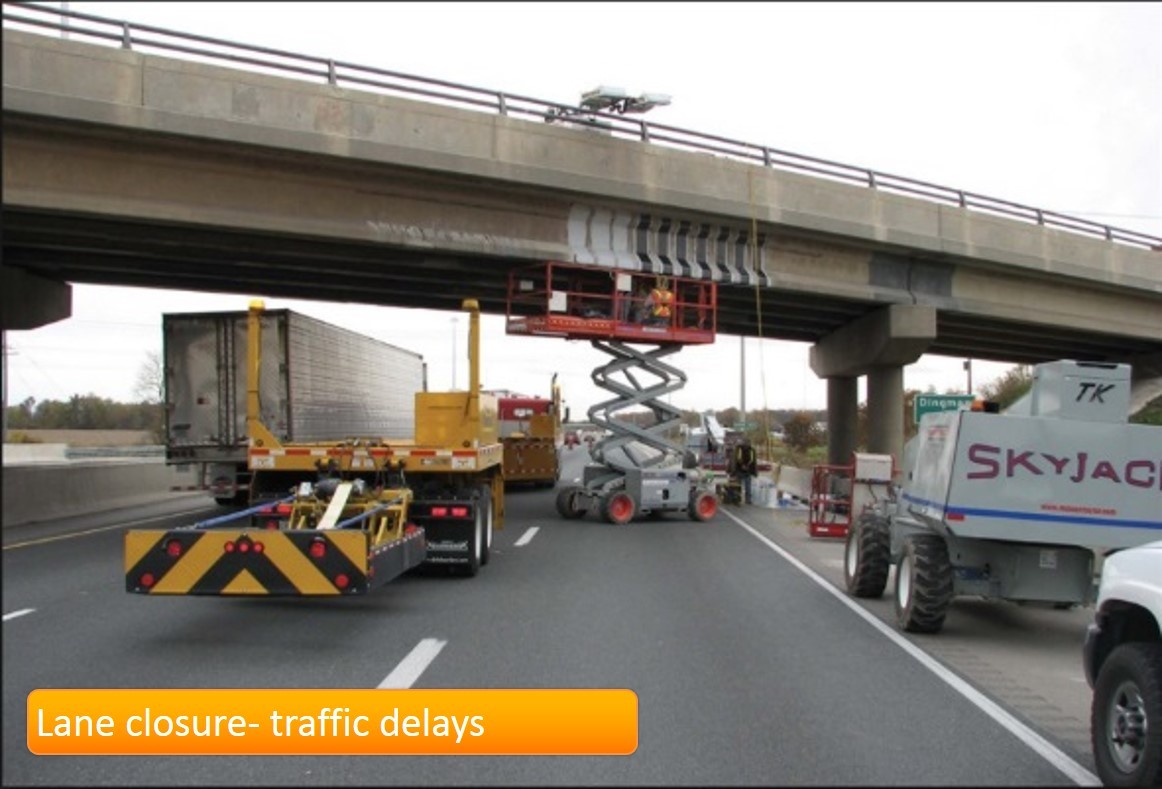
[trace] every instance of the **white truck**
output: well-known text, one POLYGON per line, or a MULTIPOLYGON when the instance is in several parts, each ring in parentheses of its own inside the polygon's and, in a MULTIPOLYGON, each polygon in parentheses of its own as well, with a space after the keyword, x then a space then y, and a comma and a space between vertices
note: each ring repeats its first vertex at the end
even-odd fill
MULTIPOLYGON (((421 355, 290 310, 278 309, 262 313, 260 417, 282 442, 301 443, 345 437, 356 438, 411 437, 415 418, 415 393, 426 390, 426 365, 421 355)), ((163 314, 163 345, 166 441, 166 460, 169 465, 197 465, 197 488, 209 490, 220 505, 248 503, 251 474, 247 467, 247 310, 224 312, 163 314)))
POLYGON ((1128 423, 1130 366, 1064 360, 1036 366, 1031 391, 1005 414, 975 410, 926 414, 905 450, 902 490, 878 480, 853 480, 853 484, 874 487, 873 504, 857 514, 847 537, 844 565, 847 591, 855 597, 878 597, 884 592, 891 565, 896 565, 895 606, 898 625, 909 632, 934 633, 942 629, 950 602, 957 595, 1049 603, 1062 607, 1094 602, 1095 551, 1128 548, 1158 539, 1162 532, 1162 427, 1128 423))
POLYGON ((1088 628, 1083 650, 1083 663, 1087 680, 1092 689, 1091 732, 1094 762, 1104 786, 1141 787, 1162 785, 1162 540, 1118 552, 1105 558, 1093 622, 1088 628))

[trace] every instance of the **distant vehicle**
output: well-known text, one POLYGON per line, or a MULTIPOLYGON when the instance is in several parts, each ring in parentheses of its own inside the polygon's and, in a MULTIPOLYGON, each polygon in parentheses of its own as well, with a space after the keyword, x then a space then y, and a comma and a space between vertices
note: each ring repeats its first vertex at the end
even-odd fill
POLYGON ((523 396, 510 393, 498 393, 499 434, 504 447, 504 475, 506 483, 530 483, 545 487, 554 487, 560 475, 560 460, 558 453, 562 440, 562 406, 560 389, 554 374, 548 398, 523 396))
POLYGON ((564 446, 571 448, 580 444, 580 439, 577 431, 571 431, 566 432, 564 439, 564 446))
POLYGON ((1095 609, 1095 621, 1088 628, 1083 653, 1084 672, 1093 692, 1091 715, 1091 738, 1095 765, 1104 786, 1141 787, 1162 785, 1162 540, 1117 552, 1105 559, 1095 609))

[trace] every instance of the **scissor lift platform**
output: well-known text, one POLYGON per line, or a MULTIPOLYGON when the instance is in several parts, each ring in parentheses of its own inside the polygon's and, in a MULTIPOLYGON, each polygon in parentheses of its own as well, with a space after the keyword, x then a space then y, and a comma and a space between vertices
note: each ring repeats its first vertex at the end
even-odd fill
POLYGON ((584 471, 583 484, 561 487, 557 501, 558 512, 565 518, 580 517, 590 510, 598 510, 607 521, 620 524, 647 513, 684 512, 696 520, 708 520, 718 509, 712 484, 684 461, 684 448, 667 438, 680 422, 682 412, 669 404, 667 396, 685 386, 686 374, 662 360, 687 345, 713 343, 716 329, 716 282, 555 262, 546 262, 510 273, 506 330, 508 334, 586 340, 613 359, 592 372, 592 381, 615 396, 588 409, 588 420, 606 431, 606 437, 589 450, 593 461, 584 471), (618 410, 646 408, 655 420, 646 426, 614 417, 618 410), (652 454, 637 451, 641 444, 657 451, 652 454), (653 309, 656 303, 664 303, 664 310, 653 309))
POLYGON ((509 276, 506 328, 507 334, 556 337, 578 340, 618 340, 637 343, 689 345, 714 343, 716 328, 716 283, 688 278, 573 264, 546 262, 513 271, 509 276), (648 290, 665 280, 673 297, 669 318, 660 319, 648 315, 648 290))

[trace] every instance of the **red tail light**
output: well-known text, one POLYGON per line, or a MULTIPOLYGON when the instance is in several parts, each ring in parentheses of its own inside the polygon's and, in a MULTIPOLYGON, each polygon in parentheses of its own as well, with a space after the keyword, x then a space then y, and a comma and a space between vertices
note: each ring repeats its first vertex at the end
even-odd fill
POLYGON ((264 552, 264 547, 263 543, 259 542, 253 542, 253 550, 256 554, 260 554, 264 552))
POLYGON ((237 544, 237 548, 240 553, 248 553, 251 547, 251 543, 245 540, 240 540, 237 544))
POLYGON ((462 518, 468 517, 469 511, 467 507, 461 506, 451 507, 451 517, 462 518))
POLYGON ((155 579, 152 573, 146 572, 139 578, 140 585, 146 588, 150 588, 155 584, 155 579))
POLYGON ((182 544, 176 539, 168 540, 165 546, 166 553, 171 557, 176 558, 182 554, 183 548, 182 544))
POLYGON ((292 511, 291 505, 287 504, 281 504, 277 506, 276 511, 279 515, 289 515, 292 511))
POLYGON ((318 559, 323 558, 326 552, 326 542, 321 539, 317 539, 311 542, 309 550, 311 557, 318 559))
POLYGON ((448 508, 443 506, 435 506, 431 508, 431 517, 448 517, 448 508))
POLYGON ((228 541, 223 545, 223 549, 225 553, 233 553, 236 547, 234 541, 228 541))
POLYGON ((279 522, 273 519, 269 519, 266 524, 265 528, 268 530, 277 530, 279 527, 279 522))
POLYGON ((334 577, 334 585, 340 589, 346 589, 349 585, 350 581, 347 575, 341 573, 334 577))

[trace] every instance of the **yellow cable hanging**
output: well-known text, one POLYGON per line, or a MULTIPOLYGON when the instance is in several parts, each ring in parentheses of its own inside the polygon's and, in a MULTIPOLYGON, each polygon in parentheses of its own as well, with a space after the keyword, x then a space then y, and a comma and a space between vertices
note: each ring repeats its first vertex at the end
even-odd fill
MULTIPOLYGON (((769 423, 769 414, 765 374, 765 366, 762 342, 764 338, 761 301, 761 291, 759 281, 759 257, 756 208, 754 196, 753 169, 748 171, 748 197, 751 224, 750 233, 750 244, 752 265, 754 273, 754 281, 755 303, 759 345, 758 350, 763 403, 762 416, 763 438, 762 442, 768 461, 773 460, 769 423)), ((741 418, 747 418, 744 413, 741 418)))

